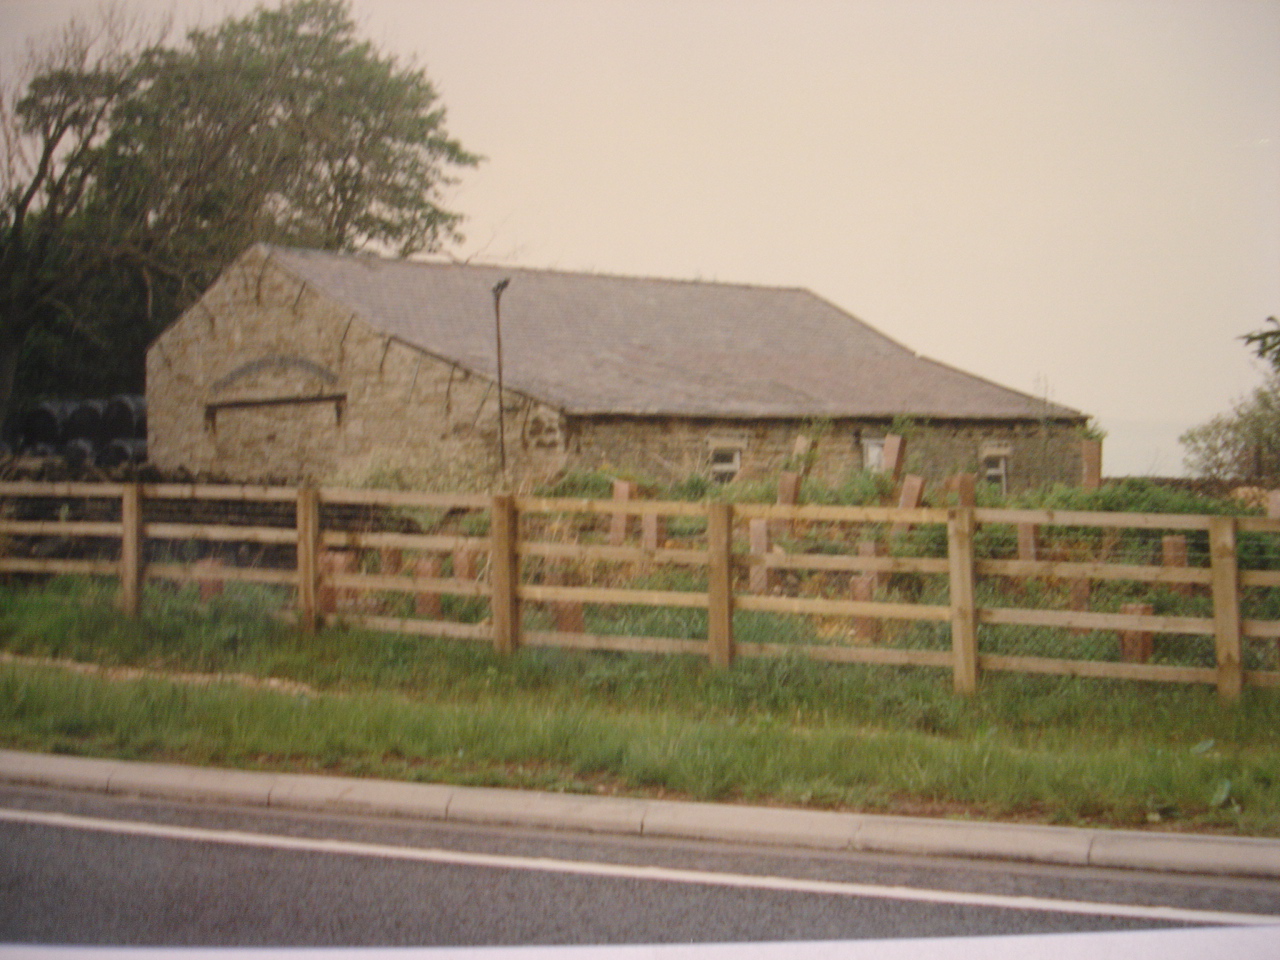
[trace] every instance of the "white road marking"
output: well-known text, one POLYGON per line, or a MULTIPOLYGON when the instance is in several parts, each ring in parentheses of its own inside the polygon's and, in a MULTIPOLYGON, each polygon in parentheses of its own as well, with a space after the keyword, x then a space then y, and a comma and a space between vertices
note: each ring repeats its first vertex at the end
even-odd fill
POLYGON ((106 833, 274 850, 321 853, 473 867, 557 873, 584 876, 834 896, 891 900, 1156 921, 1173 923, 1243 926, 1280 925, 1280 915, 1242 913, 975 893, 780 877, 479 853, 286 836, 84 817, 54 812, 0 809, 1 821, 106 833))

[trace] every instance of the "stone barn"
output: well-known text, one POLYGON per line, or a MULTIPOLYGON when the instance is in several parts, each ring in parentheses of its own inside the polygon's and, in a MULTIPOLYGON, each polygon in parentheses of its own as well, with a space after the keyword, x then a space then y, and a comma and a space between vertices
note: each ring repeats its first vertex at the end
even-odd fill
POLYGON ((414 466, 440 488, 477 488, 493 483, 501 442, 509 469, 522 479, 542 479, 567 469, 599 469, 669 480, 701 474, 721 481, 775 475, 808 439, 814 474, 830 479, 877 466, 882 442, 896 418, 910 418, 909 468, 931 479, 966 470, 1013 490, 1080 479, 1082 413, 1006 388, 920 356, 809 291, 343 255, 257 245, 232 263, 195 305, 156 339, 146 357, 150 460, 159 467, 242 480, 317 480, 349 483, 380 469, 414 466), (500 300, 503 393, 498 397, 494 289, 508 280, 500 300))

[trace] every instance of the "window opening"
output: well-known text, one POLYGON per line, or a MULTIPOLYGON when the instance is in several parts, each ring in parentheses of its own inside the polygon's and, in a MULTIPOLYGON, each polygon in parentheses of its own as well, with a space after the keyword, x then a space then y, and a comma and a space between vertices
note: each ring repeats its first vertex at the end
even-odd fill
POLYGON ((986 483, 996 485, 1002 495, 1007 495, 1008 489, 1008 455, 989 455, 983 458, 983 477, 986 483))
POLYGON ((726 483, 734 479, 741 470, 741 464, 742 452, 741 448, 722 446, 712 448, 710 452, 710 473, 713 480, 720 483, 726 483))
POLYGON ((884 438, 869 439, 865 438, 861 440, 862 450, 862 464, 865 471, 877 473, 884 471, 884 438))

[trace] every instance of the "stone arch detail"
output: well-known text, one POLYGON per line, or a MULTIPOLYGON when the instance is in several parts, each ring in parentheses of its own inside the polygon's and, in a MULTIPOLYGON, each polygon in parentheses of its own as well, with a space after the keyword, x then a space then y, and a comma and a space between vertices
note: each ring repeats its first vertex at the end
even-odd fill
POLYGON ((212 392, 218 393, 226 389, 239 380, 264 371, 300 370, 330 385, 336 385, 339 377, 329 368, 302 357, 285 355, 269 355, 239 366, 212 384, 212 392))

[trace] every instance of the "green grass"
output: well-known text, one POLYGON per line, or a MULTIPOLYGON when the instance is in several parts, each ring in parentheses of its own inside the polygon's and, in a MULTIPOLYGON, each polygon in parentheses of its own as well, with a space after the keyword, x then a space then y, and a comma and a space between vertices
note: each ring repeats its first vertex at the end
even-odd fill
MULTIPOLYGON (((796 658, 740 661, 724 672, 697 658, 528 650, 502 658, 482 644, 401 637, 334 628, 306 637, 269 616, 286 597, 267 588, 233 587, 206 608, 191 589, 150 588, 136 623, 115 612, 111 584, 62 579, 41 587, 0 587, 0 649, 9 653, 157 670, 156 678, 122 681, 21 662, 0 665, 0 741, 9 747, 79 754, 561 790, 805 805, 849 809, 1204 830, 1280 836, 1280 694, 1250 688, 1237 704, 1221 704, 1210 687, 993 674, 984 677, 978 698, 957 698, 944 670, 825 665, 796 658), (166 670, 283 678, 309 686, 309 694, 285 694, 229 682, 199 686, 163 678, 166 670)), ((743 639, 809 641, 803 633, 780 639, 760 615, 743 624, 743 639)))

